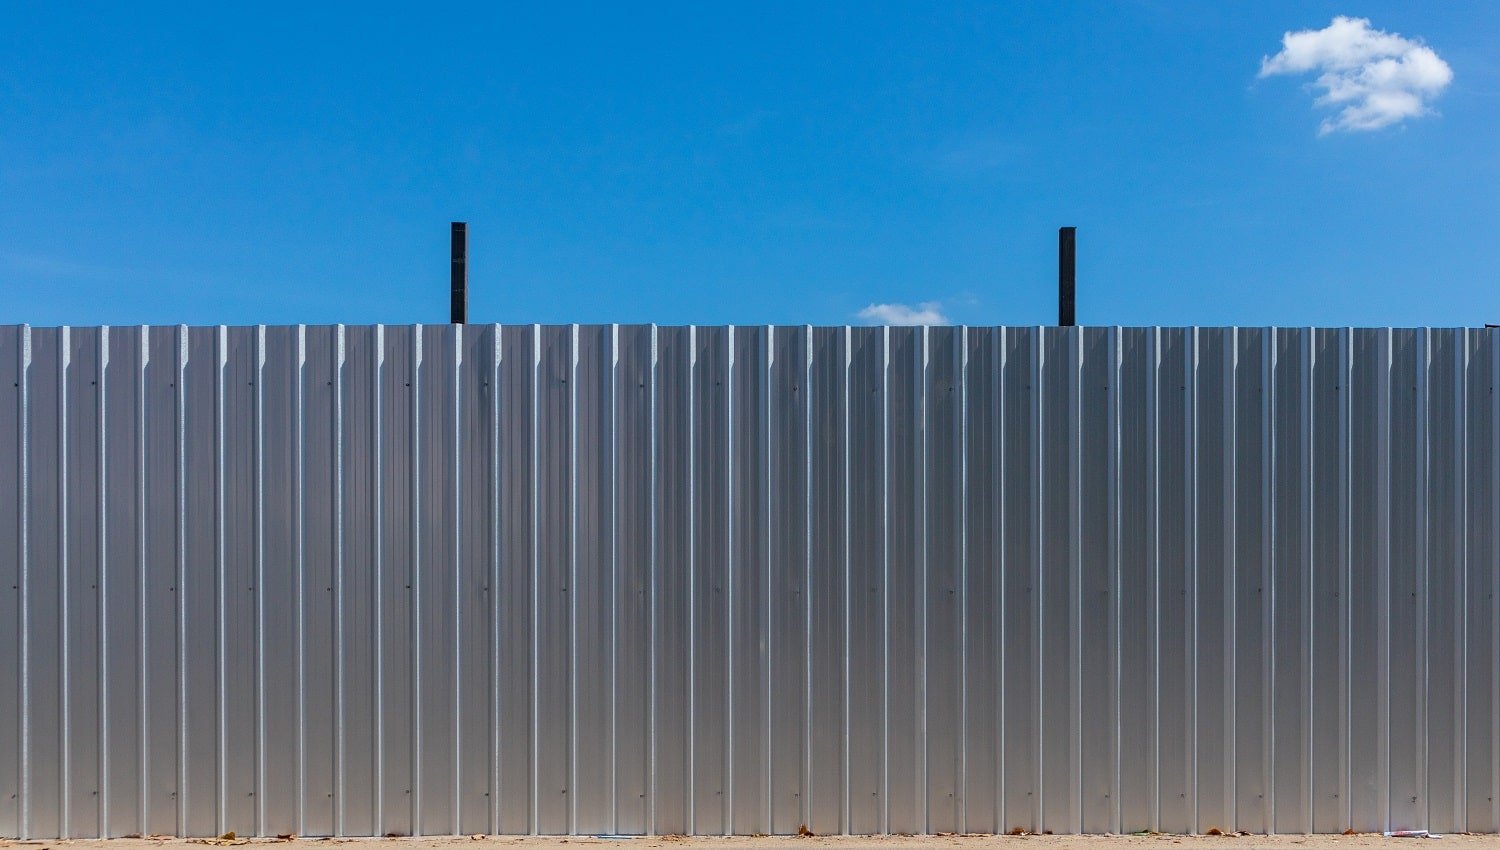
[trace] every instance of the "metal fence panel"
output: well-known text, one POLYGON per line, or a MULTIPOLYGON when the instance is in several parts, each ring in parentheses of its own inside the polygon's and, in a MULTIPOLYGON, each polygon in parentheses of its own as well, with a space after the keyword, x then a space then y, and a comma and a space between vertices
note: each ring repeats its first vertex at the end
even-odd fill
POLYGON ((1207 831, 1471 830, 1500 829, 1500 394, 1500 331, 1386 329, 509 327, 476 326, 0 328, 0 603, 0 836, 43 838, 134 834, 773 833, 1207 831))

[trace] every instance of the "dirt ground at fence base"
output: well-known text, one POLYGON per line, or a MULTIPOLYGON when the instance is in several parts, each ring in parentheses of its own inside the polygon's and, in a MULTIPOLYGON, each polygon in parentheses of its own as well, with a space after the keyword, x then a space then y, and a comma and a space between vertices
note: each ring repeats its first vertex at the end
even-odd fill
POLYGON ((341 845, 338 850, 543 850, 577 850, 581 844, 597 848, 685 850, 916 850, 1003 848, 1007 850, 1113 850, 1117 848, 1158 848, 1162 850, 1331 850, 1378 847, 1383 848, 1500 848, 1500 835, 1442 835, 1438 845, 1427 845, 1433 839, 1393 838, 1370 834, 1352 835, 1283 835, 1195 836, 1173 835, 1076 836, 1031 835, 1023 836, 904 836, 675 838, 671 837, 638 837, 630 838, 478 836, 413 838, 237 839, 120 838, 106 840, 20 841, 0 839, 0 848, 39 850, 67 847, 71 850, 202 850, 207 846, 249 846, 254 850, 332 850, 332 845, 341 845))

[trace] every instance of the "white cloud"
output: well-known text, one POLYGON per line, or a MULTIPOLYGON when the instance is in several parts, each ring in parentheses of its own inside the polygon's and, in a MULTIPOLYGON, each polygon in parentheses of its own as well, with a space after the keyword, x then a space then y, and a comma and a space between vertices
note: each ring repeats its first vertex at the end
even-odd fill
POLYGON ((1259 77, 1317 72, 1313 87, 1322 91, 1314 103, 1320 106, 1340 107, 1338 114, 1321 122, 1320 133, 1375 130, 1432 112, 1428 102, 1442 92, 1454 78, 1451 67, 1423 42, 1372 28, 1368 19, 1337 16, 1327 28, 1284 33, 1281 52, 1262 60, 1259 77))
POLYGON ((858 318, 873 324, 896 325, 944 325, 952 323, 942 311, 940 302, 921 302, 914 308, 905 304, 872 304, 859 311, 858 318))

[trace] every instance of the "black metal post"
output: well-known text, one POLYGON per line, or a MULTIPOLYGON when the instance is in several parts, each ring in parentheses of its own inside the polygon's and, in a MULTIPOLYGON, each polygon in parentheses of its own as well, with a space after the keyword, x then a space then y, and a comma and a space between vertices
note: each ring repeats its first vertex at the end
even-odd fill
POLYGON ((1066 327, 1075 326, 1076 262, 1075 258, 1076 238, 1076 227, 1060 227, 1059 232, 1059 249, 1058 272, 1059 296, 1059 325, 1066 327))
POLYGON ((451 322, 455 324, 465 324, 467 320, 468 294, 467 253, 467 223, 454 221, 451 225, 451 255, 452 259, 451 272, 450 310, 451 322))

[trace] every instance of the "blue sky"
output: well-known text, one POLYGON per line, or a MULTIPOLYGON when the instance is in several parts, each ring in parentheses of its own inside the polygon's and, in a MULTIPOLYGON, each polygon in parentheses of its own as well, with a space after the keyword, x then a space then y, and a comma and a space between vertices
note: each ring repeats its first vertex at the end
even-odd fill
POLYGON ((1079 226, 1079 322, 1087 324, 1477 325, 1500 318, 1500 2, 1213 2, 1120 2, 636 4, 419 6, 21 5, 7 8, 0 43, 0 321, 39 324, 445 322, 448 221, 470 221, 473 321, 845 324, 871 304, 930 304, 947 320, 977 325, 1055 322, 1056 227, 1079 226), (1315 105, 1317 72, 1259 75, 1287 31, 1326 28, 1337 14, 1369 19, 1372 28, 1426 43, 1452 71, 1424 114, 1372 130, 1319 131, 1340 109, 1315 105))

